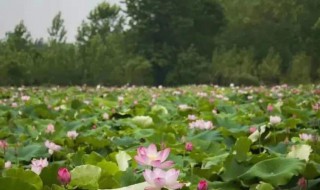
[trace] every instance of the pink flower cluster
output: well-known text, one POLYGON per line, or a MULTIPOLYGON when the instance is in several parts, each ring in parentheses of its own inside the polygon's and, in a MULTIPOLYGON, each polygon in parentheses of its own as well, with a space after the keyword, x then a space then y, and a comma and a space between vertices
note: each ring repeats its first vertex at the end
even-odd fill
POLYGON ((189 128, 192 129, 197 129, 206 130, 213 129, 214 127, 211 121, 205 121, 201 119, 202 120, 197 120, 193 122, 189 123, 189 128))
POLYGON ((168 168, 172 167, 174 163, 171 161, 164 161, 168 158, 170 151, 170 149, 168 148, 158 152, 155 144, 152 144, 148 146, 150 147, 139 147, 137 150, 137 155, 135 156, 135 160, 141 165, 146 166, 150 166, 160 168, 168 168))
POLYGON ((311 134, 301 133, 303 134, 299 134, 300 139, 306 141, 317 141, 317 136, 312 134, 311 134))
POLYGON ((37 160, 36 159, 32 160, 31 166, 31 170, 37 174, 39 175, 41 173, 42 169, 48 166, 48 162, 46 157, 45 159, 41 159, 37 160))
POLYGON ((137 155, 134 157, 138 164, 144 166, 152 166, 154 170, 147 169, 142 173, 146 181, 150 186, 146 187, 145 190, 161 190, 162 188, 173 189, 171 190, 177 189, 181 189, 183 186, 183 184, 178 182, 177 180, 181 171, 174 169, 170 169, 167 171, 163 170, 163 169, 172 167, 174 163, 171 161, 166 161, 167 157, 168 158, 170 151, 169 147, 161 151, 157 151, 157 148, 155 144, 151 144, 147 147, 139 147, 137 150, 137 155))
POLYGON ((58 145, 54 143, 47 140, 45 143, 45 145, 49 150, 48 149, 49 154, 51 154, 52 156, 53 153, 61 150, 61 146, 58 145))

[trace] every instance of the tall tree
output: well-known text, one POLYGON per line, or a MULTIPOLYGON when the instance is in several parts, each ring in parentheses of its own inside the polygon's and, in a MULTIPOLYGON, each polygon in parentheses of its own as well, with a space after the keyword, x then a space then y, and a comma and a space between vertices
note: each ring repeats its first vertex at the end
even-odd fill
POLYGON ((160 84, 164 83, 168 72, 174 68, 178 58, 177 56, 180 51, 187 51, 192 45, 201 55, 211 58, 212 51, 214 47, 214 38, 223 24, 223 12, 220 6, 213 0, 140 0, 126 0, 127 8, 127 14, 130 18, 131 36, 134 40, 134 47, 138 54, 142 55, 150 61, 154 70, 156 83, 160 84))
POLYGON ((64 43, 66 40, 66 36, 67 32, 64 26, 64 20, 62 18, 61 12, 60 12, 53 18, 51 27, 49 29, 48 27, 49 38, 49 42, 62 43, 64 43))
POLYGON ((125 46, 123 43, 123 18, 120 14, 120 7, 116 5, 111 5, 106 2, 102 2, 95 9, 90 12, 87 21, 83 21, 82 25, 78 28, 77 43, 79 47, 79 56, 80 66, 84 82, 89 84, 100 83, 105 83, 109 84, 115 79, 114 74, 117 73, 122 74, 114 70, 121 65, 125 57, 123 51, 125 46))
POLYGON ((21 51, 25 50, 29 48, 31 44, 31 36, 26 27, 23 21, 19 21, 21 22, 17 25, 15 27, 13 32, 7 32, 6 35, 6 42, 10 49, 14 50, 21 51))

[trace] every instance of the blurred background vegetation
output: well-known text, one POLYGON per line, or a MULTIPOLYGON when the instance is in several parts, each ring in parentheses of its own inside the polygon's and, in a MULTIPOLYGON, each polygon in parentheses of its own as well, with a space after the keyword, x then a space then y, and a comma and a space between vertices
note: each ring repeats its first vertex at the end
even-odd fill
POLYGON ((16 25, 14 30, 7 33, 5 39, 0 40, 0 85, 77 85, 82 84, 95 85, 99 84, 108 85, 122 85, 126 84, 147 85, 175 85, 213 83, 223 85, 231 83, 246 85, 269 85, 283 83, 294 84, 315 83, 320 81, 320 0, 174 0, 125 0, 127 10, 121 10, 120 6, 102 3, 92 10, 85 21, 79 26, 76 41, 72 43, 66 42, 66 31, 64 25, 63 15, 59 13, 53 18, 51 26, 48 30, 49 39, 33 39, 23 21, 16 25))

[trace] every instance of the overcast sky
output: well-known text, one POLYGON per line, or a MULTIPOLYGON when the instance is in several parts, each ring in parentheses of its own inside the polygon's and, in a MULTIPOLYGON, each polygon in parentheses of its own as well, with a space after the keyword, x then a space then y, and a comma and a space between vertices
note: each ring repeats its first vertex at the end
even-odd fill
MULTIPOLYGON (((62 12, 62 15, 65 21, 65 26, 68 32, 67 36, 69 41, 74 41, 75 36, 77 31, 77 28, 86 17, 93 8, 99 3, 105 0, 0 0, 0 39, 2 39, 7 31, 12 31, 17 23, 18 24, 22 19, 31 33, 33 39, 42 37, 47 39, 47 28, 51 27, 51 22, 54 16, 60 11, 62 12)), ((119 3, 121 0, 106 0, 107 2, 112 3, 119 3)))

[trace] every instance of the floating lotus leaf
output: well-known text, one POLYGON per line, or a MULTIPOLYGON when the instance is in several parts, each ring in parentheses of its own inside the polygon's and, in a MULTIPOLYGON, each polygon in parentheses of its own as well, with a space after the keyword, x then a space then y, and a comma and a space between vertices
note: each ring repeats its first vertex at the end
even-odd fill
POLYGON ((0 185, 1 189, 4 188, 6 190, 37 190, 37 188, 31 184, 26 182, 25 181, 18 178, 6 177, 2 178, 0 178, 0 185))
POLYGON ((25 182, 30 184, 36 188, 37 190, 41 190, 43 185, 43 183, 41 179, 38 175, 31 171, 26 171, 22 169, 18 168, 16 169, 10 169, 5 171, 4 176, 18 179, 25 182))
POLYGON ((253 166, 245 173, 239 177, 239 178, 245 182, 250 183, 259 180, 272 184, 274 186, 284 185, 295 175, 297 175, 303 171, 305 167, 305 163, 297 159, 291 158, 274 158, 266 160, 265 160, 258 163, 253 166))
POLYGON ((72 186, 76 186, 85 189, 93 190, 98 189, 99 186, 98 181, 100 177, 101 173, 101 168, 96 166, 90 165, 81 165, 83 166, 78 166, 74 168, 71 172, 72 179, 70 185, 72 186))
POLYGON ((312 149, 310 145, 306 145, 305 144, 301 145, 294 145, 291 147, 291 151, 288 153, 287 157, 290 158, 297 158, 299 159, 308 161, 309 159, 310 154, 312 151, 312 149))
POLYGON ((149 116, 134 116, 136 117, 132 118, 132 122, 141 127, 147 127, 153 124, 153 119, 149 116))

